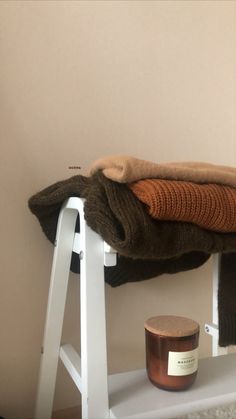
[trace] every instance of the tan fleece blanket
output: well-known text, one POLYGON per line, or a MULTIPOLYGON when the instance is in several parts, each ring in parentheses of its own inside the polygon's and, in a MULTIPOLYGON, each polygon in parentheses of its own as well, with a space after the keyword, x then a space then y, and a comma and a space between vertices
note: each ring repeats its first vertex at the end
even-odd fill
POLYGON ((91 165, 89 172, 90 175, 100 170, 101 170, 106 177, 114 181, 122 183, 130 183, 142 179, 155 178, 187 181, 197 183, 214 183, 223 185, 227 185, 232 187, 236 187, 236 167, 231 167, 201 162, 188 162, 158 163, 142 160, 134 157, 123 155, 114 155, 98 159, 91 165))
POLYGON ((219 232, 236 232, 236 188, 214 184, 198 184, 190 182, 154 179, 145 179, 129 184, 128 185, 137 198, 145 204, 151 217, 158 220, 181 221, 193 223, 203 228, 219 232))

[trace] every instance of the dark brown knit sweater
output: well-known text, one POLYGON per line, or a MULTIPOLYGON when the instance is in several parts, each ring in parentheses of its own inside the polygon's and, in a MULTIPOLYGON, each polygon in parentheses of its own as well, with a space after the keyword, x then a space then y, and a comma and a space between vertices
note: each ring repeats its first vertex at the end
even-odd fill
MULTIPOLYGON (((71 196, 77 196, 85 198, 85 217, 88 225, 96 232, 119 253, 117 266, 106 269, 106 281, 114 286, 127 282, 150 278, 166 272, 173 273, 194 268, 204 263, 213 252, 231 252, 236 251, 236 233, 218 233, 202 229, 194 224, 171 221, 157 221, 151 218, 146 211, 145 207, 133 194, 126 184, 120 184, 106 178, 100 171, 90 178, 82 176, 75 176, 64 181, 58 182, 43 190, 29 199, 29 208, 38 218, 44 232, 49 239, 54 242, 58 216, 63 201, 71 196)), ((229 340, 235 340, 231 344, 236 343, 236 334, 229 340)), ((234 308, 236 314, 236 303, 234 308)))
POLYGON ((218 294, 218 306, 219 328, 219 346, 223 346, 234 345, 236 344, 236 252, 223 254, 221 256, 220 272, 218 294))

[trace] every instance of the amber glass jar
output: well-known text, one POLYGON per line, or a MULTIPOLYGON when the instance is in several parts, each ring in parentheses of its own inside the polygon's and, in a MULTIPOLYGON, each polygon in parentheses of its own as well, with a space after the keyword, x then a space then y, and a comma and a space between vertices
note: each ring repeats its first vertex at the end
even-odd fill
POLYGON ((148 319, 145 323, 146 349, 146 363, 147 373, 150 380, 157 387, 168 390, 173 390, 177 391, 187 389, 194 381, 197 375, 198 361, 199 323, 185 317, 173 316, 158 316, 148 319))

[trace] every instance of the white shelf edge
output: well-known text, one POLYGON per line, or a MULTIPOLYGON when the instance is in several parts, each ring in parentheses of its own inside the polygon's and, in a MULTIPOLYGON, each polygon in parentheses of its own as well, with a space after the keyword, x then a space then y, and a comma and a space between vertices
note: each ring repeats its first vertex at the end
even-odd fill
MULTIPOLYGON (((236 378, 234 370, 236 363, 236 353, 216 357, 212 357, 199 360, 199 369, 197 379, 193 386, 186 391, 178 392, 170 392, 158 389, 149 382, 145 369, 115 374, 108 377, 109 383, 110 415, 110 419, 168 419, 193 412, 211 408, 236 401, 236 378)), ((70 344, 61 345, 60 352, 60 358, 77 387, 81 393, 82 388, 81 373, 81 361, 79 355, 70 344)))
POLYGON ((146 374, 146 370, 141 370, 125 373, 116 374, 109 377, 110 409, 110 418, 141 419, 168 419, 196 411, 207 409, 224 404, 231 403, 236 401, 236 376, 235 372, 236 362, 236 354, 227 354, 222 356, 206 358, 199 360, 199 366, 198 375, 196 380, 192 387, 185 391, 177 392, 171 392, 159 389, 152 385, 149 381, 146 374))

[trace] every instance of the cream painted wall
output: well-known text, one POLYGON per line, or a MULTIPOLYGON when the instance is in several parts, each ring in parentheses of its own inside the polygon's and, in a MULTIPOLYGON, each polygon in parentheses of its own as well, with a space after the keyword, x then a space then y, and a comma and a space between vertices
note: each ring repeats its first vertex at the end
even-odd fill
MULTIPOLYGON (((81 165, 84 170, 94 159, 106 154, 124 153, 159 162, 178 160, 201 160, 234 166, 236 160, 235 125, 236 103, 236 3, 231 1, 8 1, 1 1, 0 6, 1 172, 1 262, 1 299, 0 414, 15 419, 31 417, 33 410, 52 256, 52 245, 44 238, 37 221, 27 209, 27 199, 35 192, 57 180, 72 176, 69 165, 81 165)), ((189 316, 203 324, 211 319, 211 277, 212 261, 192 272, 162 277, 138 284, 128 284, 116 289, 106 287, 109 369, 114 372, 144 366, 144 344, 143 321, 150 316, 165 312, 189 316)), ((71 276, 69 294, 71 301, 67 308, 63 339, 79 345, 76 300, 78 289, 76 278, 71 276)), ((79 398, 67 375, 60 368, 55 401, 56 410, 79 404, 79 398)), ((210 355, 210 338, 201 333, 201 356, 210 355)))

